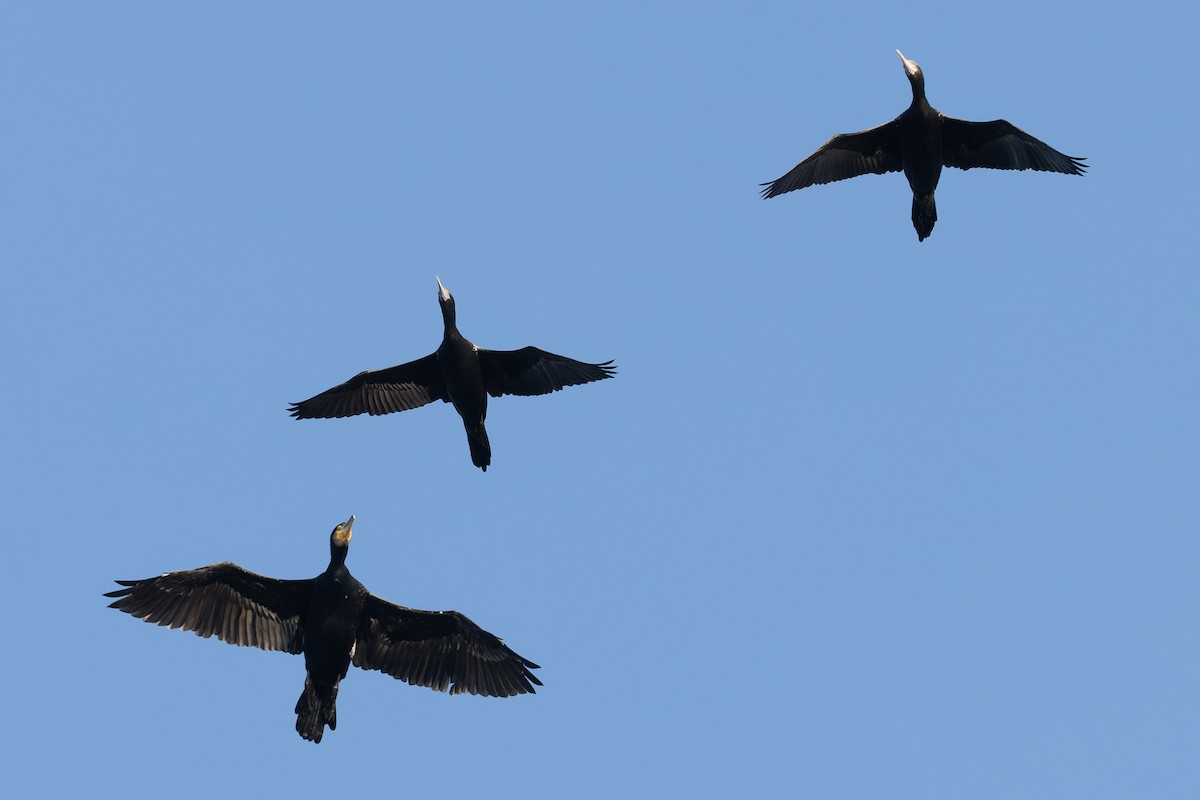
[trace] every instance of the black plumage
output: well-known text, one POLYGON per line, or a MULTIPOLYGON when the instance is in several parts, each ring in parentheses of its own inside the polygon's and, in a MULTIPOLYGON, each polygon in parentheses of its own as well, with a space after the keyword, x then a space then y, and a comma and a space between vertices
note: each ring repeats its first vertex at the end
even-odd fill
POLYGON ((294 418, 338 418, 362 414, 379 415, 414 409, 438 400, 451 403, 463 420, 474 465, 485 471, 491 462, 491 449, 485 426, 488 396, 548 394, 563 388, 613 377, 616 371, 612 361, 595 364, 582 362, 531 347, 508 351, 481 349, 458 333, 454 297, 437 278, 438 296, 444 323, 444 338, 435 353, 402 365, 360 373, 343 383, 288 408, 294 418))
POLYGON ((898 52, 912 87, 913 99, 909 108, 893 121, 866 131, 835 136, 778 180, 762 184, 764 199, 817 184, 823 184, 867 174, 880 174, 903 170, 913 192, 912 221, 921 242, 930 235, 937 219, 934 194, 943 167, 1033 170, 1082 175, 1086 169, 1083 158, 1067 156, 1006 121, 972 122, 947 117, 930 106, 926 98, 923 73, 918 65, 898 52))
POLYGON ((534 692, 541 681, 529 671, 539 666, 510 650, 501 640, 456 611, 424 611, 398 606, 369 593, 348 571, 345 562, 355 517, 335 527, 330 537, 331 561, 324 573, 310 580, 282 580, 259 575, 227 562, 136 581, 117 581, 123 588, 105 594, 116 599, 109 606, 160 626, 189 630, 205 638, 213 636, 232 644, 305 655, 306 673, 305 687, 296 705, 297 730, 303 738, 320 743, 326 725, 335 729, 337 687, 352 663, 363 669, 378 670, 409 683, 440 691, 502 697, 534 692))

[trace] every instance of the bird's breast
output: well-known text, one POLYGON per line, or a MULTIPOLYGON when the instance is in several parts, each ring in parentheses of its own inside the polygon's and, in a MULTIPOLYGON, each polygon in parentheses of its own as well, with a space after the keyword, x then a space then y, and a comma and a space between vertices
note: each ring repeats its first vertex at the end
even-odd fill
POLYGON ((935 112, 927 116, 909 116, 902 126, 902 155, 903 171, 914 193, 929 194, 936 190, 943 164, 942 151, 942 128, 940 115, 935 112))

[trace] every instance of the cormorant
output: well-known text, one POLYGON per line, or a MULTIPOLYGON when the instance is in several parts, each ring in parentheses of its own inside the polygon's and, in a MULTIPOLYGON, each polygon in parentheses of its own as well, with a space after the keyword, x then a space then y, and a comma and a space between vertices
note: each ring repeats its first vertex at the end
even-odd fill
POLYGON ((432 612, 398 606, 369 593, 349 572, 345 564, 355 516, 334 527, 330 539, 331 560, 326 571, 312 580, 280 580, 259 575, 228 562, 132 581, 117 581, 123 588, 104 594, 116 599, 110 606, 157 625, 189 630, 205 638, 214 635, 231 644, 304 654, 307 674, 304 689, 295 707, 297 732, 305 739, 320 743, 326 725, 336 729, 336 692, 351 663, 363 669, 379 670, 408 683, 441 691, 503 697, 534 692, 541 681, 529 671, 539 666, 510 650, 501 640, 456 611, 432 612))
POLYGON ((971 122, 947 117, 930 106, 925 96, 924 77, 918 64, 897 51, 912 87, 913 99, 909 108, 893 121, 867 131, 836 135, 778 180, 762 184, 764 199, 816 184, 823 184, 867 174, 903 171, 913 192, 912 220, 921 242, 930 235, 937 219, 934 194, 943 166, 967 169, 979 167, 1013 170, 1040 170, 1081 176, 1086 168, 1083 158, 1067 156, 1005 121, 971 122))
POLYGON ((616 370, 611 360, 597 364, 585 363, 531 347, 510 351, 497 351, 480 348, 462 336, 456 326, 454 298, 435 276, 444 324, 444 338, 435 353, 409 363, 383 369, 362 372, 344 383, 291 406, 288 411, 294 418, 339 418, 361 414, 380 415, 417 408, 438 400, 452 403, 464 422, 473 464, 485 471, 491 462, 491 449, 485 426, 488 395, 543 395, 571 386, 613 377, 616 370))

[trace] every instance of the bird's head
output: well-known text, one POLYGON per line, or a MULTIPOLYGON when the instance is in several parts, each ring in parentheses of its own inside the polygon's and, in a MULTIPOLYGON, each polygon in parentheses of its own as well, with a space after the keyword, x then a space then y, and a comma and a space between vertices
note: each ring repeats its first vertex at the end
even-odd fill
POLYGON ((923 100, 925 91, 923 74, 919 65, 914 61, 907 58, 898 50, 895 50, 902 61, 905 71, 913 90, 914 102, 923 100))
POLYGON ((438 299, 440 304, 444 306, 448 303, 452 304, 454 299, 450 292, 444 286, 441 282, 440 277, 434 276, 438 286, 438 299))
POLYGON ((439 277, 435 276, 438 287, 438 298, 444 321, 448 332, 455 326, 455 302, 453 296, 442 284, 439 277))
POLYGON ((921 67, 914 61, 907 58, 898 50, 895 51, 902 61, 906 74, 911 80, 922 75, 921 67))
POLYGON ((923 87, 924 82, 922 70, 918 63, 912 60, 907 58, 897 49, 896 52, 903 64, 906 75, 914 86, 919 86, 923 87))
POLYGON ((352 534, 352 527, 356 518, 352 514, 349 519, 335 526, 331 534, 331 548, 348 548, 352 534))

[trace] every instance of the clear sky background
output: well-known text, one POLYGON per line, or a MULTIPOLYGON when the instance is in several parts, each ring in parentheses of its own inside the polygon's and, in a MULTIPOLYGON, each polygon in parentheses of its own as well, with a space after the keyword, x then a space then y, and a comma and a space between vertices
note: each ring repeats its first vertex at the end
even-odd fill
POLYGON ((7 611, 3 639, 5 784, 28 796, 322 796, 472 797, 1189 798, 1200 796, 1198 304, 1195 5, 1016 2, 998 6, 871 4, 574 4, 19 3, 0 10, 3 393, 7 611), (342 684, 337 730, 313 747, 292 730, 303 660, 153 627, 105 608, 112 581, 229 560, 277 578, 309 578, 325 568, 331 527, 358 515, 348 566, 373 593, 415 608, 460 610, 543 667, 539 694, 503 700, 441 695, 356 669, 342 684), (960 119, 1006 119, 1092 167, 1088 176, 946 170, 938 192, 939 221, 931 239, 918 244, 903 176, 870 176, 761 201, 757 184, 780 176, 833 134, 870 128, 897 116, 911 99, 896 47, 924 66, 932 105, 960 119), (381 418, 295 422, 284 408, 357 373, 430 354, 442 336, 434 274, 456 295, 462 333, 486 348, 537 346, 587 361, 618 360, 618 378, 545 397, 493 399, 488 420, 495 460, 487 475, 472 467, 459 418, 444 404, 381 418))

